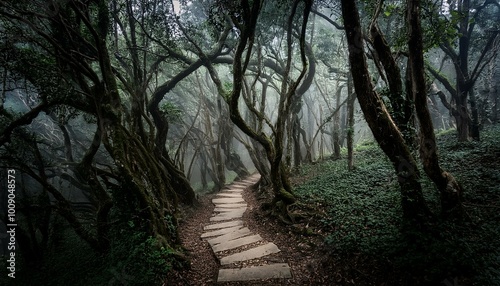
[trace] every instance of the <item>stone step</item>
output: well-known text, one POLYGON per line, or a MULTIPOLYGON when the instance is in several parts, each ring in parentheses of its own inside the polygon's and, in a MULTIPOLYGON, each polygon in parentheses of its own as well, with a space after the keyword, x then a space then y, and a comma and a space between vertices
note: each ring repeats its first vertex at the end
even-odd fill
POLYGON ((216 198, 211 201, 215 204, 225 204, 240 203, 244 202, 243 198, 216 198))
POLYGON ((224 235, 232 232, 237 230, 241 228, 243 226, 239 225, 241 226, 236 226, 212 231, 204 233, 201 236, 201 238, 205 238, 210 237, 224 235))
POLYGON ((250 230, 249 229, 245 227, 246 228, 241 228, 237 230, 231 232, 211 239, 207 241, 211 246, 231 240, 246 236, 251 234, 250 230))
POLYGON ((220 260, 221 265, 225 265, 237 262, 258 258, 271 254, 280 252, 280 249, 273 243, 267 243, 267 244, 246 250, 242 252, 223 257, 220 260))
POLYGON ((230 211, 220 212, 216 215, 212 217, 215 217, 228 216, 233 218, 240 217, 241 217, 246 210, 248 208, 244 207, 243 208, 231 209, 227 209, 230 211))
POLYGON ((229 212, 243 210, 243 211, 247 209, 246 205, 245 207, 230 208, 226 208, 218 207, 214 208, 214 212, 229 212))
POLYGON ((244 180, 237 181, 233 181, 232 184, 252 184, 256 181, 252 179, 242 179, 244 180))
POLYGON ((219 272, 217 282, 245 281, 278 278, 292 278, 290 268, 287 263, 275 263, 277 264, 272 264, 260 266, 240 268, 230 269, 220 269, 219 272))
POLYGON ((229 186, 232 187, 241 187, 246 188, 252 185, 251 183, 243 183, 237 182, 239 183, 234 183, 229 186))
POLYGON ((243 209, 242 211, 238 211, 222 212, 217 215, 210 218, 210 221, 218 221, 231 220, 237 218, 241 218, 243 215, 245 211, 243 209))
POLYGON ((231 182, 233 183, 230 185, 237 184, 247 184, 245 185, 253 184, 254 182, 254 180, 249 179, 245 179, 243 180, 231 182))
POLYGON ((248 205, 245 203, 237 203, 233 204, 216 204, 215 207, 218 208, 229 208, 231 209, 245 207, 248 205))
POLYGON ((218 193, 220 194, 217 194, 217 196, 224 197, 241 198, 242 198, 242 195, 241 194, 229 193, 218 193))
POLYGON ((231 188, 224 189, 220 190, 227 193, 240 194, 246 189, 244 188, 231 187, 231 188))
POLYGON ((254 180, 256 179, 252 180, 245 179, 241 181, 240 182, 247 184, 256 184, 258 181, 258 179, 254 180))
POLYGON ((204 227, 204 230, 211 230, 223 228, 226 228, 234 226, 243 225, 243 221, 239 220, 235 220, 235 221, 219 223, 210 225, 204 227))
POLYGON ((212 246, 212 248, 214 252, 218 252, 233 249, 242 246, 260 241, 263 238, 259 235, 257 234, 255 235, 254 235, 243 237, 228 241, 212 246))

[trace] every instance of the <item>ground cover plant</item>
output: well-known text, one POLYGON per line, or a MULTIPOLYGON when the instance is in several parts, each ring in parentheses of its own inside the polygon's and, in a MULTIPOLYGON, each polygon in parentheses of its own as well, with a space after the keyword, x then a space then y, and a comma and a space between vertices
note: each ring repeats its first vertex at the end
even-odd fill
MULTIPOLYGON (((482 142, 457 142, 454 133, 444 132, 438 136, 438 148, 444 167, 454 172, 466 191, 463 202, 466 214, 462 220, 450 221, 436 216, 423 229, 417 230, 403 224, 397 182, 390 164, 376 144, 366 142, 357 147, 355 154, 356 168, 351 172, 347 171, 346 160, 329 160, 301 169, 300 175, 308 179, 297 184, 295 189, 299 197, 309 204, 319 206, 323 214, 318 226, 324 234, 329 253, 329 264, 334 282, 344 285, 500 285, 500 174, 498 170, 500 155, 500 126, 492 126, 485 129, 482 142)), ((421 179, 426 200, 434 213, 439 214, 438 195, 432 183, 426 179, 421 179)))
POLYGON ((57 243, 51 246, 51 252, 46 258, 42 267, 36 268, 20 267, 21 271, 16 275, 16 279, 8 280, 3 277, 0 281, 0 285, 72 285, 76 286, 95 285, 161 285, 165 276, 175 268, 179 269, 183 266, 176 263, 175 254, 164 248, 157 249, 154 238, 145 236, 136 230, 132 222, 125 225, 115 226, 111 231, 116 231, 124 238, 113 243, 109 252, 104 255, 96 254, 77 236, 62 223, 61 227, 66 229, 61 232, 57 243))

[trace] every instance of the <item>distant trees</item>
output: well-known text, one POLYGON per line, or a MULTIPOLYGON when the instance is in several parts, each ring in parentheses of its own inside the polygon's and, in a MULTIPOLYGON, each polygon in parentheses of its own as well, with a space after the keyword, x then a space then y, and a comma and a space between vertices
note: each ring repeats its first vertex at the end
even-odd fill
POLYGON ((230 120, 228 110, 222 99, 218 94, 216 89, 206 71, 202 73, 197 71, 195 75, 183 81, 176 90, 185 107, 192 106, 197 109, 195 113, 191 112, 183 120, 185 126, 180 135, 180 147, 176 153, 176 162, 185 169, 188 177, 192 177, 194 173, 194 165, 199 165, 200 179, 203 188, 207 189, 209 180, 214 182, 213 191, 218 191, 223 188, 226 183, 226 169, 236 173, 236 179, 242 179, 250 174, 237 151, 236 140, 240 139, 237 130, 230 120), (184 161, 188 159, 191 155, 189 166, 184 168, 184 161), (195 152, 187 152, 191 145, 195 152))
MULTIPOLYGON (((261 121, 266 123, 266 128, 271 131, 271 136, 264 133, 264 129, 256 130, 243 119, 240 109, 240 100, 242 93, 253 89, 257 83, 259 78, 263 73, 258 71, 253 79, 248 77, 249 65, 261 31, 257 30, 259 19, 267 5, 275 5, 270 3, 263 3, 259 1, 250 2, 245 0, 234 6, 221 2, 220 11, 225 11, 227 17, 231 18, 231 25, 238 29, 238 41, 234 52, 232 68, 233 74, 231 88, 227 89, 223 84, 216 70, 211 64, 207 65, 213 80, 217 87, 221 96, 225 99, 229 107, 230 117, 234 124, 252 139, 260 143, 264 148, 270 167, 270 179, 274 195, 273 207, 278 215, 283 215, 283 219, 289 220, 288 206, 296 201, 288 179, 288 172, 283 159, 285 154, 286 122, 291 114, 300 83, 305 79, 308 68, 306 45, 305 38, 309 13, 312 3, 311 1, 295 1, 290 5, 283 5, 282 9, 287 11, 285 22, 278 25, 284 25, 283 37, 270 40, 280 40, 283 44, 284 61, 282 65, 283 69, 280 86, 276 88, 278 93, 275 121, 272 122, 251 103, 244 101, 247 108, 261 121), (293 51, 298 45, 300 67, 298 76, 294 78, 292 62, 296 57, 293 51), (296 18, 300 21, 296 26, 296 18)), ((259 62, 263 62, 261 50, 257 50, 256 55, 259 62)), ((199 55, 204 58, 203 54, 199 55)))
POLYGON ((434 6, 427 10, 427 18, 430 22, 431 32, 435 34, 437 43, 446 56, 445 60, 449 60, 453 66, 455 73, 455 82, 449 79, 433 66, 428 64, 427 69, 446 89, 452 98, 448 99, 443 95, 439 96, 442 102, 456 120, 458 136, 458 141, 465 141, 472 137, 475 141, 480 139, 479 129, 480 122, 478 110, 478 100, 474 88, 476 81, 487 66, 496 56, 500 47, 498 38, 500 31, 498 25, 500 18, 500 3, 496 1, 478 1, 462 0, 456 2, 452 5, 448 5, 444 8, 434 6))

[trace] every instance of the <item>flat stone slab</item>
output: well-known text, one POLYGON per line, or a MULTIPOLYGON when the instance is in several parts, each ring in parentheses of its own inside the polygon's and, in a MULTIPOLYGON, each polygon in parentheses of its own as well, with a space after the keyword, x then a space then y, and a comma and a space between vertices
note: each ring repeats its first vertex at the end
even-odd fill
POLYGON ((267 243, 267 244, 252 248, 245 251, 227 256, 220 259, 221 265, 225 265, 230 264, 236 262, 248 260, 262 257, 271 254, 280 252, 280 249, 273 243, 267 243))
POLYGON ((217 237, 211 239, 207 241, 211 246, 235 239, 246 236, 251 234, 250 230, 249 229, 245 227, 217 237))
POLYGON ((244 202, 243 198, 215 198, 217 199, 212 199, 212 202, 215 204, 224 204, 235 203, 239 203, 244 202))
POLYGON ((212 230, 217 229, 226 228, 234 226, 243 225, 243 221, 239 220, 235 220, 235 221, 226 222, 209 225, 204 227, 204 230, 212 230))
POLYGON ((229 186, 232 187, 241 187, 246 188, 250 186, 252 184, 250 183, 243 183, 237 182, 239 183, 234 183, 229 186))
POLYGON ((226 208, 216 207, 214 210, 214 212, 227 212, 238 211, 242 211, 244 212, 247 208, 245 205, 244 207, 230 208, 226 208))
POLYGON ((231 269, 220 269, 219 272, 217 281, 220 282, 239 281, 260 280, 264 279, 281 278, 292 278, 290 268, 287 263, 278 263, 261 266, 250 267, 231 269))
POLYGON ((237 218, 241 218, 243 216, 233 216, 235 217, 231 216, 226 216, 218 215, 220 216, 215 216, 210 218, 210 222, 218 222, 230 220, 237 218))
POLYGON ((235 218, 235 217, 242 216, 244 212, 245 212, 247 208, 245 207, 243 208, 231 209, 227 209, 230 211, 222 212, 221 212, 214 216, 214 217, 221 216, 227 216, 235 218))
POLYGON ((259 179, 245 179, 241 181, 240 182, 248 184, 253 184, 257 183, 259 179))
POLYGON ((255 235, 254 235, 243 237, 228 241, 212 246, 212 248, 214 252, 218 252, 232 249, 245 245, 260 241, 263 238, 259 235, 257 234, 255 235))
POLYGON ((202 238, 210 237, 215 236, 223 235, 237 230, 241 228, 241 225, 237 225, 239 226, 228 227, 230 228, 225 228, 208 232, 202 234, 201 237, 202 238))
POLYGON ((237 203, 235 204, 216 204, 215 208, 227 208, 231 209, 245 207, 248 205, 245 203, 237 203))
POLYGON ((223 212, 217 215, 210 218, 210 221, 220 221, 229 220, 237 218, 241 218, 243 216, 244 210, 240 211, 239 210, 237 211, 223 212))
POLYGON ((229 211, 219 212, 218 211, 217 215, 227 215, 232 216, 237 215, 241 215, 246 211, 247 207, 242 207, 238 208, 223 208, 221 209, 226 209, 229 211))
POLYGON ((233 187, 229 189, 222 189, 221 191, 228 193, 239 194, 240 194, 247 188, 241 188, 233 187))
POLYGON ((253 180, 245 179, 244 180, 236 181, 232 182, 231 185, 236 184, 243 184, 248 185, 253 183, 253 180))
POLYGON ((220 193, 216 195, 218 196, 225 197, 238 198, 242 198, 242 195, 241 194, 233 193, 220 193))

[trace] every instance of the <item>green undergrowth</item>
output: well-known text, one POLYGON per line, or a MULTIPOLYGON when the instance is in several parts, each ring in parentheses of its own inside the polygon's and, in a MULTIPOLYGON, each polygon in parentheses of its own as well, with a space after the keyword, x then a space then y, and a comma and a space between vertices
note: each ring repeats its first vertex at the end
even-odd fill
POLYGON ((20 266, 15 279, 7 280, 0 279, 0 285, 18 285, 22 286, 33 285, 76 286, 99 285, 126 285, 133 286, 162 285, 166 276, 172 269, 181 267, 174 257, 173 250, 164 248, 157 248, 156 239, 147 236, 142 232, 137 231, 137 227, 130 223, 114 227, 111 231, 114 237, 121 237, 112 241, 110 250, 105 254, 99 254, 94 251, 69 228, 61 233, 61 240, 55 244, 45 258, 43 264, 35 268, 29 268, 20 266))
POLYGON ((347 161, 343 159, 335 161, 327 160, 313 166, 305 166, 297 174, 308 179, 295 187, 296 194, 303 202, 324 208, 324 215, 317 226, 327 234, 325 238, 333 264, 345 266, 336 268, 339 284, 376 285, 500 285, 500 162, 500 126, 490 126, 483 131, 481 142, 457 142, 455 132, 446 132, 438 136, 438 148, 443 168, 452 173, 465 189, 464 197, 465 219, 455 222, 440 219, 438 195, 432 183, 426 177, 421 180, 427 204, 437 216, 425 230, 414 230, 402 221, 399 188, 392 166, 375 143, 365 142, 355 149, 355 170, 347 172, 347 161))

